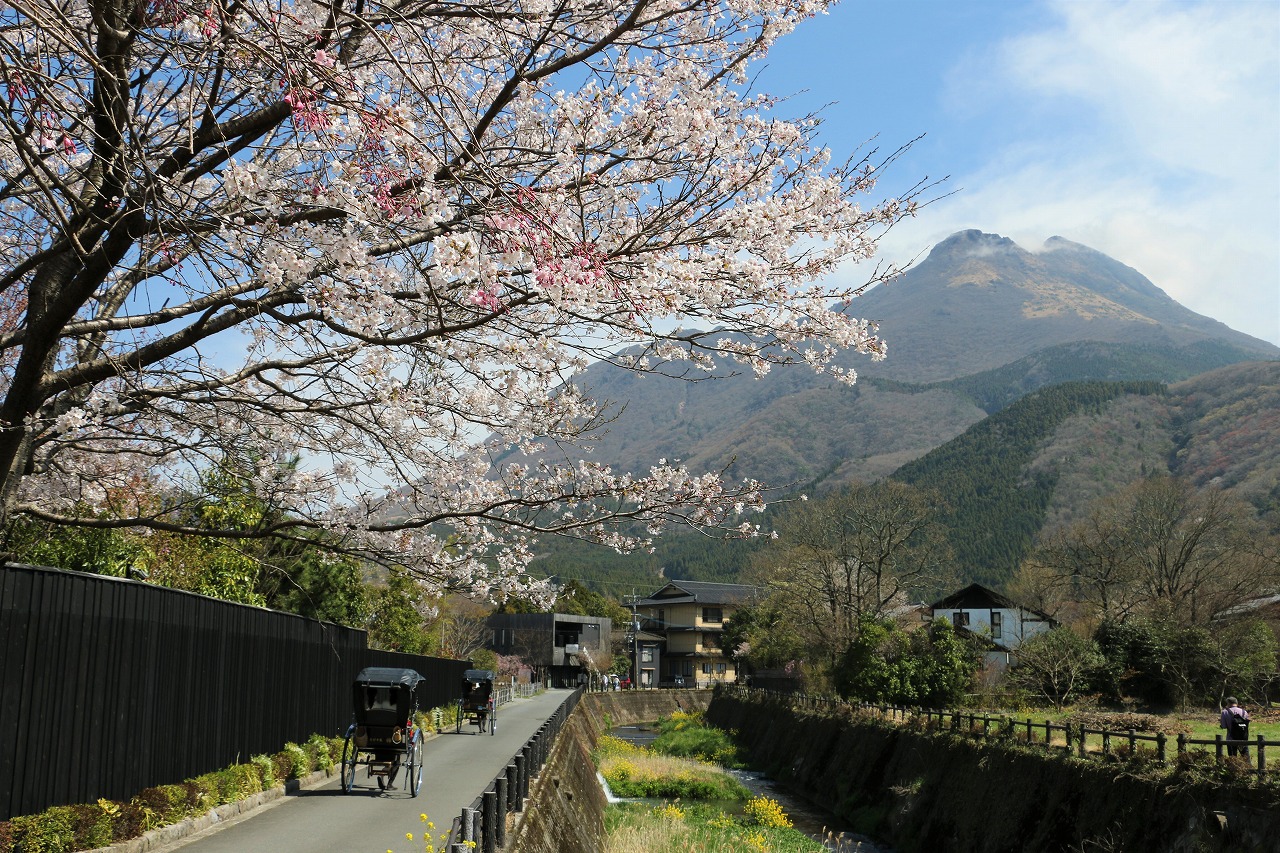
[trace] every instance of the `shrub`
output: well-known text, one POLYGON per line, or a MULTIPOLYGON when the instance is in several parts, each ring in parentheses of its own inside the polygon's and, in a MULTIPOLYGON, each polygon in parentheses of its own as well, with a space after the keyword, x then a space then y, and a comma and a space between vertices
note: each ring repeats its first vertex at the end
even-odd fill
POLYGON ((658 728, 660 733, 649 747, 652 751, 663 754, 697 759, 729 767, 741 767, 742 763, 729 733, 723 730, 706 726, 700 715, 678 713, 659 721, 658 728))
POLYGON ((291 774, 293 765, 293 758, 286 752, 282 751, 271 756, 271 760, 273 769, 272 773, 274 778, 278 780, 277 784, 291 778, 291 774))
POLYGON ((612 735, 602 735, 597 742, 594 755, 597 766, 605 759, 623 756, 640 754, 645 753, 644 749, 630 742, 612 735))
POLYGON ((281 780, 277 779, 275 766, 271 757, 264 754, 251 757, 251 764, 260 779, 261 790, 267 790, 276 786, 281 780))
POLYGON ((295 743, 287 742, 282 753, 287 756, 288 768, 285 779, 301 779, 310 773, 312 766, 312 760, 304 748, 295 743))
POLYGON ((308 751, 312 756, 311 767, 316 770, 331 770, 337 761, 332 752, 330 739, 318 734, 313 734, 308 740, 306 745, 308 751))
POLYGON ((291 743, 274 756, 256 755, 249 762, 202 775, 179 784, 148 787, 124 803, 99 799, 97 803, 52 807, 36 815, 18 816, 0 823, 0 853, 67 853, 98 848, 135 838, 150 830, 201 814, 219 805, 238 801, 275 785, 287 778, 300 778, 314 768, 330 767, 342 748, 343 740, 313 735, 304 747, 291 743))
POLYGON ((744 816, 754 825, 771 828, 790 828, 793 824, 777 801, 766 797, 755 797, 748 801, 744 808, 744 816))
POLYGON ((75 834, 73 826, 73 812, 67 807, 53 807, 37 815, 15 817, 11 819, 12 833, 12 849, 26 853, 71 853, 75 834))

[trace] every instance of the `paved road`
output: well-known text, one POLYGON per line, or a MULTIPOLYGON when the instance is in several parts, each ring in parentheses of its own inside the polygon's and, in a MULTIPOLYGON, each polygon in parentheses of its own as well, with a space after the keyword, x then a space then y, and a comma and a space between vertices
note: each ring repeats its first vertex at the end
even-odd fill
POLYGON ((436 845, 464 807, 469 807, 499 771, 570 694, 569 690, 552 690, 530 699, 518 699, 499 708, 497 734, 479 734, 475 726, 464 726, 462 734, 449 731, 425 742, 423 786, 415 799, 403 788, 399 777, 393 791, 381 792, 371 780, 357 776, 357 789, 350 794, 342 793, 336 774, 332 782, 282 798, 240 820, 175 843, 164 850, 188 853, 422 853, 426 849, 421 837, 425 826, 418 815, 425 813, 435 824, 436 845), (414 841, 405 838, 411 831, 414 841))

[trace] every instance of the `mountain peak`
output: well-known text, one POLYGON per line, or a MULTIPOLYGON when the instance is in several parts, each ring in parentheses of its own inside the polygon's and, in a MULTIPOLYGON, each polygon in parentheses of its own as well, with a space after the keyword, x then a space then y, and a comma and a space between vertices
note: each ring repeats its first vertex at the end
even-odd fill
POLYGON ((996 234, 983 232, 977 229, 969 229, 957 232, 936 245, 929 255, 929 259, 952 261, 965 257, 985 257, 1000 254, 1024 252, 1012 239, 996 234))

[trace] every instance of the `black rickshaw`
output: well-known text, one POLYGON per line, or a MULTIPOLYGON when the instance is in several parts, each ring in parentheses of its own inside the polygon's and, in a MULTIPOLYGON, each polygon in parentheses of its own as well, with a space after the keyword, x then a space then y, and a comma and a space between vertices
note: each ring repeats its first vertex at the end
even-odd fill
POLYGON ((416 798, 421 784, 423 735, 414 718, 417 708, 416 689, 424 678, 412 669, 369 667, 360 672, 353 686, 354 721, 347 730, 341 766, 341 789, 348 794, 355 788, 358 768, 366 768, 365 779, 375 779, 379 790, 390 789, 403 766, 406 770, 404 785, 416 798))
POLYGON ((489 670, 465 670, 462 683, 462 694, 458 701, 457 732, 461 733, 464 722, 477 725, 481 734, 487 729, 491 735, 496 734, 496 705, 493 686, 494 672, 489 670))

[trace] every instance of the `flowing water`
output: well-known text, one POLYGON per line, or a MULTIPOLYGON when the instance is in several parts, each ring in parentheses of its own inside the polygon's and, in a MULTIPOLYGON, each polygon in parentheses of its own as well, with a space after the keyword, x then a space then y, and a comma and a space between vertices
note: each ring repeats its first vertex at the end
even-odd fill
MULTIPOLYGON (((842 824, 838 818, 779 787, 760 773, 752 771, 729 770, 755 796, 765 796, 778 802, 798 830, 823 843, 829 850, 844 853, 892 853, 892 849, 883 843, 856 833, 842 824)), ((616 737, 638 745, 648 746, 657 733, 643 725, 617 727, 608 732, 616 737)), ((742 803, 724 803, 725 811, 741 813, 742 803)), ((617 801, 611 794, 611 801, 617 801)))

